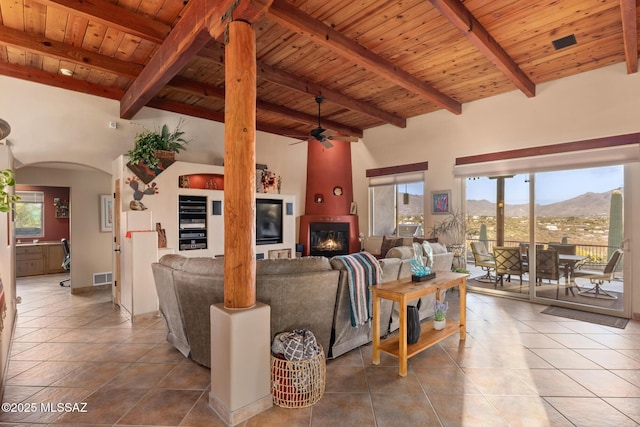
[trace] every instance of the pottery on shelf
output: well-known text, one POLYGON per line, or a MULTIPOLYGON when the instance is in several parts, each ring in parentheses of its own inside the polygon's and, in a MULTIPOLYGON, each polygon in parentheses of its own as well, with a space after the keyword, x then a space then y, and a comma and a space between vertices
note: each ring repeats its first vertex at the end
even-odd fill
POLYGON ((446 324, 446 319, 442 320, 434 320, 434 325, 433 325, 435 330, 442 330, 445 328, 446 324))

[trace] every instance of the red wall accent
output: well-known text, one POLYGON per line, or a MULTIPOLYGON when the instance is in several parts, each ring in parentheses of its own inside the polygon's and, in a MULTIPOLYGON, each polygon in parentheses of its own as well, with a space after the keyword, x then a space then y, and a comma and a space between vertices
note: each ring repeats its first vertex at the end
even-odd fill
POLYGON ((350 214, 350 209, 353 198, 352 168, 351 157, 351 142, 331 141, 333 148, 325 148, 319 141, 311 139, 308 143, 307 178, 305 209, 305 213, 300 219, 300 241, 304 246, 304 255, 309 255, 309 223, 314 222, 346 222, 350 223, 349 253, 360 251, 358 217, 350 214), (342 187, 342 195, 334 195, 334 187, 342 187), (315 198, 319 194, 323 195, 323 203, 316 203, 315 198))
POLYGON ((319 141, 311 139, 308 143, 307 178, 305 209, 305 215, 349 215, 353 194, 351 155, 351 142, 331 141, 334 146, 326 149, 319 141), (333 195, 333 189, 337 186, 341 187, 344 192, 339 196, 333 195), (324 199, 324 203, 315 203, 314 196, 321 193, 324 199))
MULTIPOLYGON (((32 186, 30 185, 17 184, 15 188, 18 191, 40 191, 44 192, 44 237, 38 238, 41 241, 59 241, 63 238, 69 239, 69 218, 56 218, 55 213, 54 198, 59 198, 63 200, 70 200, 70 191, 69 187, 32 186)), ((32 240, 30 239, 21 238, 22 243, 32 240)))

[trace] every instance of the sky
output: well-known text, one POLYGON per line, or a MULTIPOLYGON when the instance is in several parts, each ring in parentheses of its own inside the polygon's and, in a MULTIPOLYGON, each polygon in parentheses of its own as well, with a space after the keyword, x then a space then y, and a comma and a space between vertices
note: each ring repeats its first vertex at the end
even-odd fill
MULTIPOLYGON (((588 192, 600 193, 623 187, 623 166, 612 166, 586 169, 537 173, 535 178, 536 186, 536 203, 544 205, 570 199, 588 192)), ((511 204, 528 203, 529 183, 527 182, 528 174, 522 174, 506 180, 505 187, 505 202, 511 204)), ((496 181, 485 177, 475 180, 469 179, 467 183, 467 200, 486 200, 496 203, 496 181)))

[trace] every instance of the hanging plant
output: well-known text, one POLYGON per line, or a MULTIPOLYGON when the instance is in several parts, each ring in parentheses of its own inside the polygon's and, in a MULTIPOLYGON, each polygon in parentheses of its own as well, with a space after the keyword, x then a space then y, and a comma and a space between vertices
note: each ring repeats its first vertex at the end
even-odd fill
POLYGON ((128 152, 129 160, 132 165, 144 164, 153 170, 158 167, 162 155, 158 152, 169 152, 174 154, 186 149, 185 145, 191 142, 183 138, 185 132, 181 130, 182 120, 180 121, 174 130, 171 132, 166 124, 163 125, 160 131, 153 131, 146 129, 136 135, 134 148, 128 152))
POLYGON ((7 187, 11 187, 16 184, 14 171, 10 169, 0 171, 0 212, 9 212, 15 207, 15 203, 20 200, 20 197, 14 194, 7 191, 7 187))

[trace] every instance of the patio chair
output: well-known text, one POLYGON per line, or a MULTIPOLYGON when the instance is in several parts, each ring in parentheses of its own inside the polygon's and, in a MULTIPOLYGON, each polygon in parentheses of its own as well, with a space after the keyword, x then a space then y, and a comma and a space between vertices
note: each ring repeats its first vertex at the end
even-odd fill
POLYGON ((520 276, 520 290, 522 290, 522 286, 523 276, 528 270, 524 267, 521 256, 519 247, 494 247, 495 271, 496 275, 495 286, 493 287, 497 288, 498 279, 500 282, 501 286, 504 286, 503 277, 507 275, 507 281, 511 281, 511 275, 516 275, 520 276))
MULTIPOLYGON (((539 284, 542 284, 542 280, 546 278, 550 282, 554 280, 557 282, 557 288, 556 299, 560 298, 559 297, 560 272, 559 261, 559 254, 556 250, 542 249, 536 249, 536 279, 539 284)), ((571 294, 575 296, 572 289, 571 294)))
POLYGON ((574 277, 588 278, 594 286, 590 289, 584 291, 580 291, 579 294, 585 296, 590 296, 611 299, 617 299, 617 296, 610 294, 601 288, 605 281, 610 282, 614 279, 615 272, 622 258, 623 253, 622 250, 618 249, 610 257, 603 271, 578 270, 574 271, 574 277))
POLYGON ((475 265, 481 268, 487 274, 475 280, 493 282, 495 278, 491 273, 495 268, 495 262, 493 256, 488 252, 484 242, 479 241, 470 243, 472 251, 474 257, 475 265))
POLYGON ((560 254, 575 255, 576 255, 576 245, 570 244, 553 243, 549 243, 548 245, 548 249, 555 250, 560 254))

